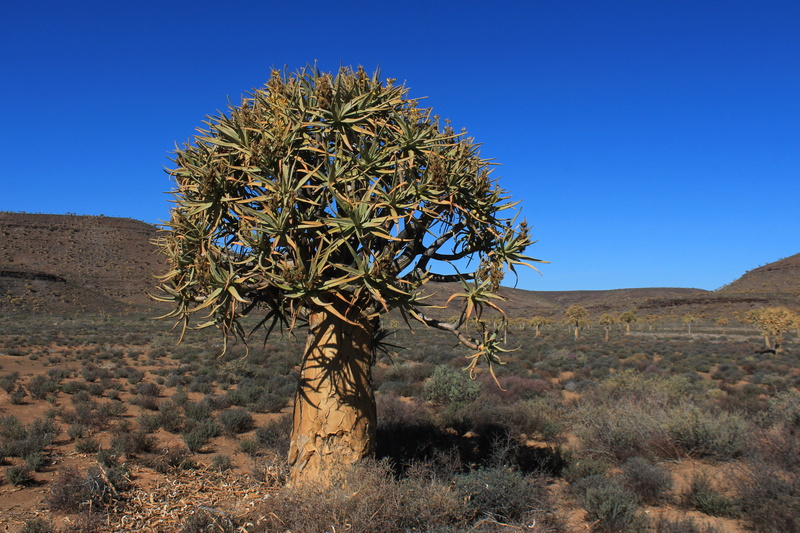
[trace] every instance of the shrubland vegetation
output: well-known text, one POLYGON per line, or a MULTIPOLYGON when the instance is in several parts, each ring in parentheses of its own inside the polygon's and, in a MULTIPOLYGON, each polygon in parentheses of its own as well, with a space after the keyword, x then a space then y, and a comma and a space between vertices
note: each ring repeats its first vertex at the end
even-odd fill
POLYGON ((505 347, 515 350, 495 372, 502 388, 485 372, 472 381, 461 368, 467 363, 451 339, 425 331, 392 330, 386 341, 396 347, 379 356, 373 376, 378 408, 377 457, 341 474, 340 483, 325 491, 312 485, 285 486, 291 405, 304 338, 276 338, 265 345, 233 345, 222 358, 219 338, 191 331, 181 346, 145 318, 0 318, 0 501, 19 493, 32 495, 29 513, 2 510, 13 531, 115 531, 135 528, 132 517, 166 520, 159 509, 174 509, 183 482, 188 500, 172 527, 186 531, 521 531, 717 531, 797 531, 800 527, 800 391, 800 355, 796 329, 784 333, 781 352, 765 349, 761 332, 748 324, 700 318, 692 322, 692 336, 682 319, 632 322, 615 320, 609 327, 585 318, 579 339, 564 322, 536 326, 539 320, 510 319, 505 347), (211 492, 214 502, 196 503, 211 492))

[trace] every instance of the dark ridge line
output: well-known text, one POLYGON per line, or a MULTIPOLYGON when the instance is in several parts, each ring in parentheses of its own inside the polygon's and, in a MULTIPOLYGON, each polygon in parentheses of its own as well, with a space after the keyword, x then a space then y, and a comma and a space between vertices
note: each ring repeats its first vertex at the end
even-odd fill
POLYGON ((0 277, 29 280, 34 281, 46 281, 66 283, 66 279, 56 275, 39 272, 29 272, 10 270, 0 270, 0 277))

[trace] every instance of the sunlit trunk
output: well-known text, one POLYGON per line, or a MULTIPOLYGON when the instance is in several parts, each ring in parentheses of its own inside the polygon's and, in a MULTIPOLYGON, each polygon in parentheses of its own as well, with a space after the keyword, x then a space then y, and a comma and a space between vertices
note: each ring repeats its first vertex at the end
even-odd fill
POLYGON ((293 425, 289 455, 293 482, 328 482, 331 478, 356 461, 375 451, 376 408, 371 379, 371 369, 373 361, 373 327, 361 319, 353 319, 359 324, 350 324, 328 311, 318 311, 309 315, 309 331, 294 408, 293 425))

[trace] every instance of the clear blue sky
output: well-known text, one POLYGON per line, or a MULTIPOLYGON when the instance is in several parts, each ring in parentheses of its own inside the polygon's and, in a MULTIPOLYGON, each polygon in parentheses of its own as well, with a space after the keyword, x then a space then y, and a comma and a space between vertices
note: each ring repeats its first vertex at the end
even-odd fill
POLYGON ((567 0, 486 2, 242 1, 50 1, 4 2, 0 12, 0 102, 0 210, 51 213, 103 214, 157 222, 168 219, 170 181, 163 171, 175 142, 185 142, 206 117, 267 80, 272 66, 296 69, 316 60, 324 71, 361 63, 369 71, 380 65, 385 76, 404 80, 416 97, 483 143, 482 155, 497 160, 503 186, 514 193, 539 242, 529 252, 552 263, 521 277, 518 287, 536 290, 601 289, 658 286, 717 288, 755 267, 800 251, 800 1, 567 0))

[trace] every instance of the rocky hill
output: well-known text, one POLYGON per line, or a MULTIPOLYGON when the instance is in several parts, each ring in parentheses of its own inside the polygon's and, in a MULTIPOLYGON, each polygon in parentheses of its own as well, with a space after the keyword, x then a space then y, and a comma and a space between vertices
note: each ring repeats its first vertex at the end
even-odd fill
POLYGON ((795 295, 800 297, 800 253, 762 266, 748 272, 738 279, 720 289, 719 293, 725 294, 795 295))
MULTIPOLYGON (((157 234, 157 227, 143 222, 123 218, 13 213, 0 213, 0 313, 34 313, 57 314, 80 312, 127 313, 157 312, 156 305, 147 295, 155 292, 158 276, 166 271, 167 265, 152 243, 157 234)), ((640 288, 593 291, 529 291, 504 287, 500 293, 508 299, 504 307, 511 316, 560 316, 568 305, 578 304, 587 308, 593 317, 605 312, 615 313, 633 309, 640 315, 681 316, 688 313, 709 317, 742 315, 754 307, 780 304, 800 308, 800 254, 752 270, 722 289, 714 292, 688 288, 640 288)), ((430 286, 425 290, 432 295, 429 303, 441 306, 458 286, 430 286)), ((452 307, 437 314, 454 314, 458 311, 452 307)))
POLYGON ((0 213, 0 309, 5 313, 11 311, 56 314, 82 311, 120 313, 152 305, 147 293, 152 293, 156 285, 156 276, 166 271, 165 262, 156 252, 151 242, 156 235, 157 227, 136 220, 119 218, 15 213, 0 213))

